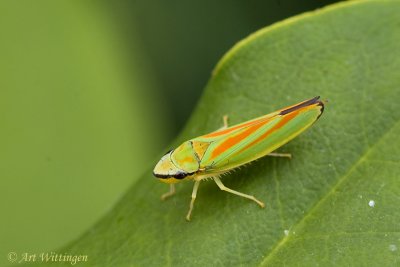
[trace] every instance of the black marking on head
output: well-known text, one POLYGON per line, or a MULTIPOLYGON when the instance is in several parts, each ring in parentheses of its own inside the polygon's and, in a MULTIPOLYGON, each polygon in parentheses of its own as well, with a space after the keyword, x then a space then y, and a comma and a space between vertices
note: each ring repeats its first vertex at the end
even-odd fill
MULTIPOLYGON (((280 115, 284 115, 292 112, 303 107, 304 107, 318 103, 319 106, 320 104, 323 108, 323 103, 317 99, 321 98, 318 96, 317 96, 313 98, 303 102, 297 105, 281 111, 279 114, 280 115)), ((322 107, 321 112, 322 114, 323 109, 322 107)))
POLYGON ((179 179, 183 179, 188 176, 190 176, 194 174, 194 172, 191 173, 180 171, 172 175, 168 174, 158 174, 154 172, 153 173, 154 176, 158 178, 165 179, 172 178, 179 179))
POLYGON ((164 179, 171 178, 172 176, 168 174, 163 174, 155 173, 153 170, 153 175, 158 178, 164 179))

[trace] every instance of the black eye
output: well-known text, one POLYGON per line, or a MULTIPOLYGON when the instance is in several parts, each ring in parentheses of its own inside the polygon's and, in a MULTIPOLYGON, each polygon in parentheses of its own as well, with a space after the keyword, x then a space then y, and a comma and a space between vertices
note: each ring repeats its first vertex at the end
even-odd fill
POLYGON ((186 172, 179 172, 177 173, 172 176, 176 179, 182 179, 188 176, 190 176, 194 174, 194 172, 190 173, 186 172))
POLYGON ((189 175, 188 173, 184 172, 180 172, 176 173, 173 177, 177 179, 182 179, 189 175))

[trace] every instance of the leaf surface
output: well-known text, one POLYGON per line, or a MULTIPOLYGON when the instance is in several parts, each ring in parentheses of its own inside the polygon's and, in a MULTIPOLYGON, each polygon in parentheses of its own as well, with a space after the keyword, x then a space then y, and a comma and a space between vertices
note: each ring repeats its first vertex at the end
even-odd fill
POLYGON ((224 56, 217 66, 193 115, 183 131, 171 148, 188 139, 220 128, 223 114, 229 114, 232 125, 318 95, 329 101, 320 120, 307 131, 278 151, 292 153, 292 159, 266 157, 227 176, 223 180, 228 187, 254 195, 266 203, 266 209, 261 209, 252 202, 221 191, 213 182, 203 182, 200 187, 191 223, 184 221, 189 202, 193 183, 182 183, 177 189, 177 195, 162 203, 158 197, 169 189, 152 177, 152 170, 148 170, 130 189, 110 213, 78 240, 61 251, 73 254, 88 255, 88 266, 313 266, 393 266, 400 263, 400 211, 398 207, 400 192, 399 98, 400 92, 400 1, 357 1, 339 4, 290 19, 259 31, 242 41, 224 56))

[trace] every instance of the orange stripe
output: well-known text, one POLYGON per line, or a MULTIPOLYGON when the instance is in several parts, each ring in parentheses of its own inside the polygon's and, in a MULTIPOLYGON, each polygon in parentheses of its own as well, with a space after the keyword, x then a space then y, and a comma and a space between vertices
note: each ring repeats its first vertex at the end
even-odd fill
POLYGON ((238 152, 236 153, 240 153, 245 150, 249 148, 258 143, 264 139, 269 135, 278 130, 282 127, 289 121, 295 117, 299 112, 299 110, 294 111, 296 112, 289 113, 286 115, 282 117, 282 118, 276 125, 260 136, 255 140, 243 148, 238 152))
MULTIPOLYGON (((270 117, 265 118, 261 118, 258 120, 252 121, 235 126, 225 129, 220 130, 203 136, 204 137, 214 137, 223 135, 227 133, 229 133, 237 129, 248 126, 254 124, 262 122, 265 120, 270 120, 276 116, 272 116, 270 117)), ((283 111, 288 110, 297 106, 300 106, 299 108, 300 109, 305 107, 301 107, 302 104, 309 102, 313 100, 317 101, 320 97, 314 97, 316 98, 309 99, 299 103, 286 107, 274 112, 275 114, 275 112, 278 114, 283 111)), ((310 102, 310 106, 315 104, 315 102, 311 103, 310 102)))
POLYGON ((212 153, 211 157, 212 159, 218 156, 234 145, 238 143, 244 139, 264 125, 265 125, 266 122, 262 123, 260 123, 253 126, 252 126, 246 130, 244 132, 230 138, 229 138, 216 148, 212 153))
POLYGON ((213 137, 220 136, 238 129, 243 128, 250 125, 257 124, 262 122, 266 122, 270 120, 272 118, 270 117, 266 118, 263 118, 259 120, 253 121, 235 126, 225 129, 208 134, 203 136, 204 137, 213 137))
POLYGON ((278 130, 282 127, 289 121, 295 117, 301 112, 303 112, 306 110, 311 109, 319 105, 319 103, 317 103, 312 105, 308 106, 295 110, 290 113, 288 113, 282 117, 281 121, 280 121, 273 127, 259 137, 255 140, 243 148, 239 151, 236 153, 240 153, 245 150, 256 144, 264 139, 269 135, 278 130))

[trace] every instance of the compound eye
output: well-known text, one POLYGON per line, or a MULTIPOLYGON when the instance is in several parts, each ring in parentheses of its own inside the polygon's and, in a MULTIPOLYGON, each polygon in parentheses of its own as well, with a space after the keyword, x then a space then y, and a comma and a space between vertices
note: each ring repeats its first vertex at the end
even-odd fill
POLYGON ((187 175, 188 177, 188 173, 184 172, 180 172, 176 173, 173 177, 177 179, 182 179, 186 177, 187 175))

